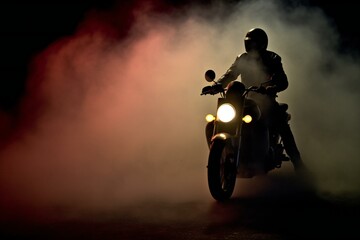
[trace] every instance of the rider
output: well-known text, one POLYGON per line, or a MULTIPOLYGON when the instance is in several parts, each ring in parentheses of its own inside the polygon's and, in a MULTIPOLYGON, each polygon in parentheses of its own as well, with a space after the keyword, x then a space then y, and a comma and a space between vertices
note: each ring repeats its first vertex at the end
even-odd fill
MULTIPOLYGON (((284 110, 280 110, 280 105, 275 99, 277 93, 285 90, 288 86, 288 80, 283 68, 280 56, 274 52, 267 50, 268 42, 268 38, 266 32, 260 28, 253 28, 248 31, 244 40, 245 48, 246 52, 238 55, 229 69, 216 81, 224 87, 228 86, 229 83, 241 76, 241 81, 246 87, 253 86, 261 86, 265 94, 250 92, 249 97, 255 101, 259 105, 262 115, 262 121, 266 127, 270 124, 275 125, 282 137, 285 149, 293 164, 295 171, 305 168, 297 147, 284 110)), ((268 139, 257 138, 257 141, 268 141, 268 139)))

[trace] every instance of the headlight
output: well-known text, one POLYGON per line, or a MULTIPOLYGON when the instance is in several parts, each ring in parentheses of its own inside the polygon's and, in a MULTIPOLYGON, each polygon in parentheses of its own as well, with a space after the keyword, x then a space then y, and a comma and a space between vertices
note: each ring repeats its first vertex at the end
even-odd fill
POLYGON ((220 106, 217 111, 217 117, 220 121, 225 122, 229 122, 234 119, 236 115, 236 111, 234 107, 230 104, 229 103, 225 103, 220 106))

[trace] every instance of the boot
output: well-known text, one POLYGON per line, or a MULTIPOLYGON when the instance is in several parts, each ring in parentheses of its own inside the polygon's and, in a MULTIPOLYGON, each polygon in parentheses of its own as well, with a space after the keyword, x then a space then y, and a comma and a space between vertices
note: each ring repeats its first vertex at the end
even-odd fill
POLYGON ((295 171, 297 172, 302 170, 305 169, 305 165, 302 160, 300 156, 301 155, 297 155, 293 156, 290 156, 290 159, 293 165, 295 171))
POLYGON ((299 154, 297 157, 295 157, 291 158, 291 161, 294 167, 295 172, 297 176, 301 178, 302 180, 303 181, 309 184, 313 184, 315 181, 314 175, 309 170, 302 160, 299 154))

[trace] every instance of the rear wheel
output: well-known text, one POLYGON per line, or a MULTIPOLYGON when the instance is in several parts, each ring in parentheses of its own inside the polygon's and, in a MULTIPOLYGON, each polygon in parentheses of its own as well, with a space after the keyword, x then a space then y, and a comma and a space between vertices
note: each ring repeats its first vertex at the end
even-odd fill
POLYGON ((208 162, 208 184, 210 192, 213 198, 219 201, 223 201, 229 199, 233 192, 235 186, 236 178, 237 171, 234 157, 232 149, 230 144, 228 144, 224 141, 220 140, 215 140, 212 144, 210 148, 210 152, 208 162))

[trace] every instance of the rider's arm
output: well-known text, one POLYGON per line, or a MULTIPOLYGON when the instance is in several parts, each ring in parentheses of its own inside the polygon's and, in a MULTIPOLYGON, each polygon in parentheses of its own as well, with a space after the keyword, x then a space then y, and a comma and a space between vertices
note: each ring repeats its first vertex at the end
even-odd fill
POLYGON ((280 55, 274 54, 272 57, 272 73, 273 71, 271 84, 270 86, 274 87, 275 91, 276 92, 280 92, 285 90, 288 86, 288 79, 283 67, 280 55))
POLYGON ((240 68, 239 70, 240 65, 240 61, 241 55, 238 55, 233 63, 230 67, 225 73, 225 74, 220 77, 217 81, 217 83, 220 83, 224 88, 232 81, 236 80, 240 74, 240 68))

